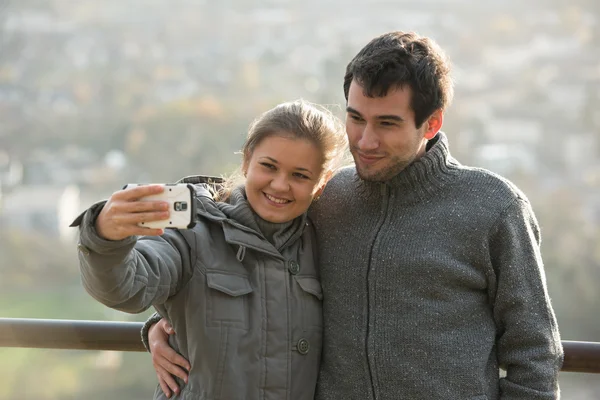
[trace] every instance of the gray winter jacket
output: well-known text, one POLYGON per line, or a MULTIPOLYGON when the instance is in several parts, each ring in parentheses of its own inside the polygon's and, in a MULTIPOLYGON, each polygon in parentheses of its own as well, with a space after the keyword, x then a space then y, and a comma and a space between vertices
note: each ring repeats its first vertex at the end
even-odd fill
MULTIPOLYGON (((303 215, 300 226, 278 251, 260 232, 241 223, 235 217, 242 207, 250 210, 243 196, 232 196, 234 204, 228 208, 218 207, 206 185, 197 185, 197 224, 192 230, 168 230, 160 237, 131 237, 121 241, 103 240, 95 231, 94 222, 104 203, 95 204, 74 222, 80 229, 79 256, 83 285, 90 295, 109 307, 131 313, 139 313, 153 306, 171 323, 177 333, 170 344, 192 364, 188 384, 179 383, 182 390, 177 399, 201 399, 252 400, 256 399, 293 400, 313 399, 321 352, 322 318, 321 304, 322 294, 318 276, 313 228, 303 215)), ((158 386, 154 398, 166 399, 158 386)))

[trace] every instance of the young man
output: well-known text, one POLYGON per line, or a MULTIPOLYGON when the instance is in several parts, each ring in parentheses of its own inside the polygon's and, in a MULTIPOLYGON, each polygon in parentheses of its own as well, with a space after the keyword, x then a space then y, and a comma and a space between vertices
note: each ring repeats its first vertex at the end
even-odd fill
MULTIPOLYGON (((413 33, 391 32, 371 40, 348 65, 344 82, 347 107, 346 130, 356 166, 342 170, 329 182, 320 200, 313 204, 311 216, 317 231, 324 302, 324 344, 316 400, 375 399, 445 400, 450 399, 558 399, 558 376, 563 356, 558 329, 546 287, 540 248, 540 231, 527 197, 508 180, 485 170, 463 166, 450 155, 447 137, 440 130, 453 93, 449 66, 441 49, 431 40, 413 33), (500 367, 507 372, 501 379, 500 367)), ((166 360, 172 356, 160 339, 153 339, 153 358, 160 377, 175 367, 166 360)))

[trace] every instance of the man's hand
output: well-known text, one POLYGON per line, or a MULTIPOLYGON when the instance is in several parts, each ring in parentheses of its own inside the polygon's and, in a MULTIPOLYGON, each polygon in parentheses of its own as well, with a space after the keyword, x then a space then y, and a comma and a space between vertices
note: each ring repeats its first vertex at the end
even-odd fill
POLYGON ((188 381, 188 373, 191 367, 188 361, 169 346, 168 339, 169 335, 175 334, 175 332, 170 324, 163 318, 157 323, 151 326, 148 332, 148 340, 152 358, 153 365, 156 371, 160 387, 166 396, 170 398, 172 392, 178 394, 180 390, 173 376, 174 375, 178 377, 187 383, 188 381))

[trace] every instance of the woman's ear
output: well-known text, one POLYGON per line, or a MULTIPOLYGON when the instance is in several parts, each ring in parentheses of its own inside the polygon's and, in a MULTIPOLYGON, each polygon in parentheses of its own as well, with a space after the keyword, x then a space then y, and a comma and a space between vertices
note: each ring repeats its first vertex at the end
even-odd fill
POLYGON ((314 194, 314 198, 317 199, 320 197, 326 185, 333 175, 333 171, 329 170, 322 174, 323 175, 320 181, 317 189, 314 194))

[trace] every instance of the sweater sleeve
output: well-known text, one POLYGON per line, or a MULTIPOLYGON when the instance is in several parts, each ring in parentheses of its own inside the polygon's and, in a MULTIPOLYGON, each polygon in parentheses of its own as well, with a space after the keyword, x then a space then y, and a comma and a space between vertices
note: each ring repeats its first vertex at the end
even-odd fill
POLYGON ((162 236, 131 237, 118 241, 106 240, 99 236, 95 229, 95 221, 104 203, 98 203, 86 211, 74 224, 80 228, 78 251, 82 283, 87 292, 98 301, 111 308, 130 313, 141 313, 154 304, 162 304, 180 288, 189 279, 193 267, 190 246, 178 230, 167 229, 162 236))
POLYGON ((501 367, 507 370, 506 376, 500 380, 501 400, 515 399, 546 400, 559 398, 558 375, 563 359, 563 352, 557 324, 548 293, 540 248, 540 233, 538 224, 530 205, 525 199, 518 198, 502 214, 496 223, 492 233, 490 246, 491 260, 497 277, 497 289, 493 307, 494 318, 498 328, 498 359, 501 367))
POLYGON ((142 327, 141 332, 141 336, 142 342, 147 351, 151 353, 149 342, 149 331, 152 326, 160 321, 163 317, 157 312, 155 312, 147 319, 142 327))

